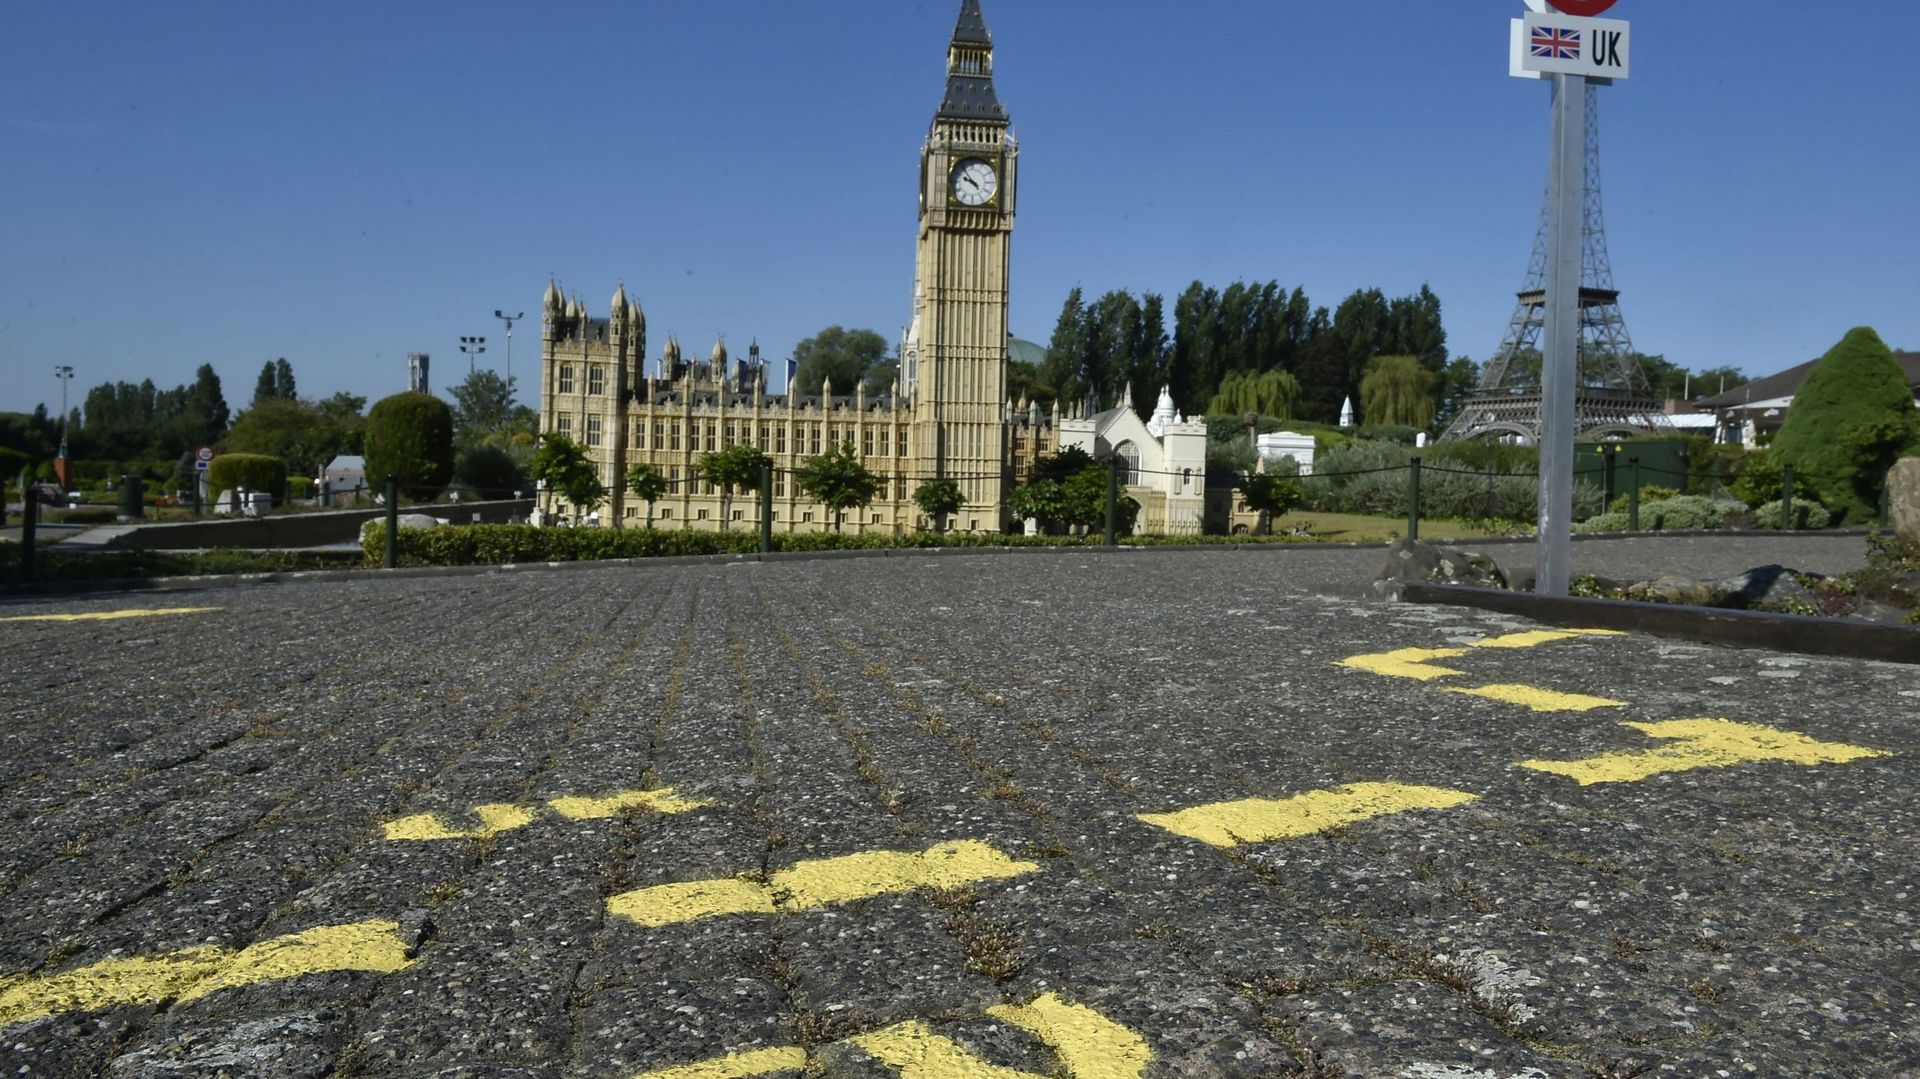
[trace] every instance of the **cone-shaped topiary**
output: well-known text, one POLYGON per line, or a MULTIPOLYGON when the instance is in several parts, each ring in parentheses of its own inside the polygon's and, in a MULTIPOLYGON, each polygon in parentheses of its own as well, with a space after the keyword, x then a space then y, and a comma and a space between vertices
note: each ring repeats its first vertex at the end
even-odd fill
POLYGON ((1861 473, 1850 434, 1880 420, 1895 419, 1904 425, 1915 406, 1912 390, 1890 349, 1871 327, 1854 328, 1814 366, 1794 398, 1786 419, 1772 445, 1771 458, 1785 466, 1790 463, 1839 522, 1858 525, 1874 516, 1882 475, 1861 473))
POLYGON ((415 500, 436 496, 452 477, 454 464, 452 411, 447 404, 429 393, 407 392, 381 399, 369 411, 363 436, 367 480, 376 491, 383 489, 389 475, 397 476, 402 493, 415 500))

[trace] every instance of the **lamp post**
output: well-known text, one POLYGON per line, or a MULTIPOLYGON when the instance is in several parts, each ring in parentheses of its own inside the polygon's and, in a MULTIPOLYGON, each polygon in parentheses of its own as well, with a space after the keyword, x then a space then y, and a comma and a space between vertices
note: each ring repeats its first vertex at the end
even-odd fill
POLYGON ((71 365, 55 365, 54 369, 56 376, 60 381, 62 391, 61 404, 61 433, 58 457, 63 459, 68 456, 67 437, 68 415, 68 385, 75 374, 71 365))
POLYGON ((507 353, 506 372, 509 394, 509 405, 512 398, 511 347, 513 323, 524 317, 524 311, 512 316, 506 316, 502 309, 496 309, 495 317, 503 322, 506 328, 507 344, 507 353))
POLYGON ((470 378, 474 373, 475 357, 486 352, 485 337, 460 336, 460 351, 468 356, 470 378))

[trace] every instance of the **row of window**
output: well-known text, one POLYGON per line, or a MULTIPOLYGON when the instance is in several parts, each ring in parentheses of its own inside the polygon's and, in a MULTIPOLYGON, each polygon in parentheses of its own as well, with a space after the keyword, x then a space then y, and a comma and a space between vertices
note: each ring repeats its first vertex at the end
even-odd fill
MULTIPOLYGON (((607 382, 607 370, 604 364, 587 364, 586 392, 590 395, 599 396, 606 394, 607 382)), ((562 362, 557 369, 556 393, 569 394, 575 392, 575 374, 574 365, 562 362)))

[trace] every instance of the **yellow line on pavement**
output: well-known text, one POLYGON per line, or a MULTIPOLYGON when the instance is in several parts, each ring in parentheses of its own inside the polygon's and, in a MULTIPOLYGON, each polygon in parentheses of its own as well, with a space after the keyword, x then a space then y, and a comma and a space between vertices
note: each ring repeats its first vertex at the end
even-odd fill
MULTIPOLYGON (((383 823, 385 838, 391 841, 426 841, 484 838, 531 825, 537 817, 534 811, 511 803, 491 803, 474 807, 471 812, 480 822, 479 828, 459 829, 437 814, 419 814, 383 823)), ((679 797, 669 787, 657 790, 624 792, 604 797, 566 796, 552 799, 545 804, 555 813, 570 820, 590 820, 614 817, 633 809, 646 809, 665 814, 679 814, 707 806, 710 802, 679 797)))
POLYGON ((1418 809, 1447 809, 1476 799, 1475 795, 1452 789, 1402 784, 1370 782, 1352 784, 1330 790, 1314 791, 1283 799, 1251 799, 1211 804, 1163 814, 1141 814, 1138 819, 1173 832, 1223 848, 1302 836, 1380 816, 1418 809))
POLYGON ((170 608, 134 609, 100 612, 60 613, 0 617, 0 622, 63 622, 104 621, 151 617, 183 615, 219 611, 220 607, 182 607, 170 608))
POLYGON ((1632 722, 1622 724, 1671 743, 1651 749, 1614 753, 1576 761, 1529 760, 1518 762, 1519 767, 1566 776, 1584 785, 1640 781, 1659 774, 1760 762, 1782 762, 1810 766, 1828 763, 1844 763, 1892 754, 1886 751, 1834 742, 1823 742, 1794 732, 1718 719, 1705 718, 1646 723, 1632 722))
POLYGON ((1056 1050, 1073 1079, 1137 1079, 1154 1056, 1146 1040, 1133 1031, 1090 1008, 1065 1001, 1056 994, 1048 993, 1024 1006, 1005 1005, 988 1008, 988 1015, 1025 1029, 1056 1050))
MULTIPOLYGON (((1025 1005, 1002 1005, 986 1009, 989 1016, 1028 1031, 1057 1054, 1063 1067, 1043 1074, 991 1064, 919 1020, 909 1020, 846 1039, 841 1044, 851 1044, 907 1079, 1046 1079, 1063 1075, 1071 1079, 1137 1079, 1154 1057, 1144 1037, 1085 1006, 1073 1004, 1050 992, 1025 1005)), ((692 1064, 646 1071, 633 1079, 738 1079, 804 1070, 808 1064, 807 1052, 799 1047, 778 1047, 740 1052, 692 1064)))
POLYGON ((1606 707, 1623 707, 1625 702, 1600 697, 1561 692, 1520 684, 1494 684, 1474 688, 1443 687, 1444 692, 1477 697, 1524 706, 1536 712, 1583 712, 1606 707))
POLYGON ((1037 1074, 987 1063, 918 1020, 911 1020, 848 1040, 879 1061, 897 1070, 904 1079, 1045 1079, 1037 1074))
POLYGON ((157 956, 108 960, 67 972, 43 977, 26 976, 0 983, 0 1028, 51 1015, 98 1010, 124 1005, 190 1001, 220 990, 329 971, 395 972, 410 965, 405 944, 397 935, 397 922, 369 921, 314 929, 257 943, 237 951, 216 946, 199 946, 157 956))
POLYGON ((773 874, 767 884, 740 878, 697 881, 646 887, 611 897, 607 902, 608 912, 652 928, 715 916, 799 911, 878 895, 924 888, 949 889, 980 881, 1013 877, 1038 871, 1038 864, 1013 860, 992 847, 976 841, 962 840, 941 844, 922 852, 875 851, 800 862, 773 874))
POLYGON ((642 1073, 634 1079, 741 1079, 803 1070, 807 1064, 806 1052, 800 1047, 779 1047, 733 1053, 723 1057, 687 1065, 665 1068, 642 1073))
POLYGON ((1536 647, 1542 644, 1585 637, 1614 636, 1624 636, 1623 630, 1581 629, 1539 630, 1513 633, 1473 642, 1470 647, 1479 648, 1510 649, 1524 649, 1536 647))
POLYGON ((1406 678, 1424 681, 1462 674, 1458 670, 1430 664, 1430 660, 1452 658, 1466 655, 1468 650, 1460 648, 1439 648, 1435 649, 1405 648, 1383 653, 1357 655, 1340 661, 1341 665, 1388 677, 1406 678))

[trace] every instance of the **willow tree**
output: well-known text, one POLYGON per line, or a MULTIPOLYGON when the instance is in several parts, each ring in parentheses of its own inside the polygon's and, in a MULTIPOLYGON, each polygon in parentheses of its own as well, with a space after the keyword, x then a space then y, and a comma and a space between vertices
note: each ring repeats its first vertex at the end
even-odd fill
POLYGON ((1435 376, 1417 357, 1404 355, 1382 355, 1368 361, 1360 385, 1361 409, 1367 423, 1375 425, 1394 425, 1425 429, 1432 422, 1435 408, 1433 393, 1435 376))

